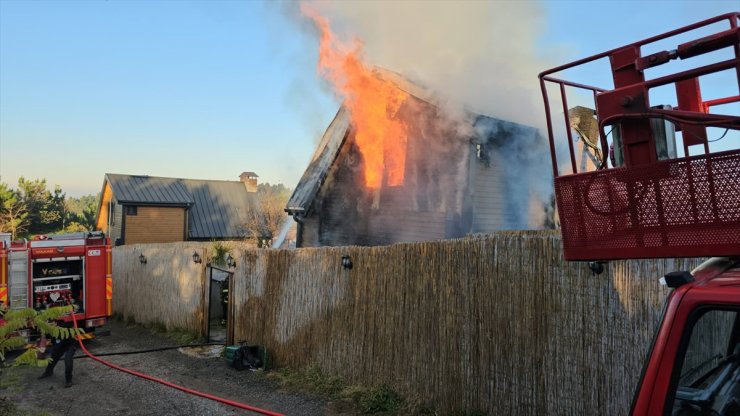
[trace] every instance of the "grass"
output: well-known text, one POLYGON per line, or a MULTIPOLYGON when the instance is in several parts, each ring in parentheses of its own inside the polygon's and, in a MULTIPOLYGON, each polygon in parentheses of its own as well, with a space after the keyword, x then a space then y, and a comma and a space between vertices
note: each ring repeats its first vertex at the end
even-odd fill
POLYGON ((290 390, 306 393, 315 394, 335 402, 336 407, 341 408, 340 414, 396 416, 406 415, 421 416, 486 416, 485 412, 478 411, 466 412, 442 413, 426 405, 416 398, 405 397, 387 385, 383 385, 371 387, 345 384, 341 378, 327 374, 314 365, 300 370, 288 369, 290 368, 276 370, 266 374, 267 377, 276 381, 282 386, 290 390))
POLYGON ((302 370, 282 369, 269 373, 268 377, 276 379, 283 386, 297 391, 313 393, 334 400, 340 399, 340 394, 344 388, 344 384, 340 378, 324 374, 319 368, 314 366, 302 370))
POLYGON ((9 367, 5 368, 0 368, 0 390, 5 390, 9 389, 14 390, 18 390, 22 388, 21 378, 18 373, 23 369, 20 367, 9 367))
POLYGON ((350 405, 355 414, 373 414, 394 415, 409 414, 404 406, 404 398, 397 392, 385 385, 374 387, 348 385, 338 377, 325 374, 317 367, 313 366, 302 370, 282 369, 269 373, 268 377, 275 379, 283 386, 289 389, 302 392, 315 394, 334 401, 343 402, 350 405))
POLYGON ((20 408, 8 398, 2 394, 6 391, 18 393, 24 389, 24 385, 21 379, 21 372, 28 371, 28 367, 14 367, 10 368, 3 368, 0 372, 0 416, 50 416, 48 412, 28 411, 20 408))
POLYGON ((50 414, 46 412, 27 411, 19 408, 7 398, 4 397, 0 397, 0 416, 50 416, 50 414))

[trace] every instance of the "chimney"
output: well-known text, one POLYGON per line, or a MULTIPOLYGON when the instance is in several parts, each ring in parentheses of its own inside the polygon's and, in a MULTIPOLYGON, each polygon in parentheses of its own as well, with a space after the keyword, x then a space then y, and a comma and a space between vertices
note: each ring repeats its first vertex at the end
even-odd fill
POLYGON ((244 183, 246 188, 247 192, 257 192, 257 181, 258 175, 253 172, 242 172, 239 177, 240 181, 244 183))

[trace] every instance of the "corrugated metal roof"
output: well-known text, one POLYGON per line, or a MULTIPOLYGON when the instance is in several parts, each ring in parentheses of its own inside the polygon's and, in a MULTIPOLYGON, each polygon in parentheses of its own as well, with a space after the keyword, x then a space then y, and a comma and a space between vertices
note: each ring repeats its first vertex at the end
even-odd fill
POLYGON ((325 132, 308 166, 296 187, 287 205, 286 210, 291 214, 299 212, 306 212, 324 180, 332 163, 334 162, 347 134, 351 120, 349 112, 342 106, 325 132))
POLYGON ((118 203, 134 205, 160 205, 188 207, 188 238, 193 239, 206 239, 243 238, 245 234, 245 226, 256 202, 256 194, 247 191, 243 182, 236 181, 199 180, 116 174, 106 174, 106 180, 110 185, 118 203))
POLYGON ((194 204, 192 197, 180 180, 176 178, 155 177, 138 175, 106 174, 106 179, 110 185, 117 201, 123 204, 148 204, 159 205, 188 206, 194 204))
POLYGON ((245 226, 256 202, 256 194, 246 190, 245 186, 242 182, 222 181, 194 180, 184 179, 183 183, 195 200, 195 204, 189 209, 189 238, 194 239, 227 238, 244 238, 246 231, 245 226))

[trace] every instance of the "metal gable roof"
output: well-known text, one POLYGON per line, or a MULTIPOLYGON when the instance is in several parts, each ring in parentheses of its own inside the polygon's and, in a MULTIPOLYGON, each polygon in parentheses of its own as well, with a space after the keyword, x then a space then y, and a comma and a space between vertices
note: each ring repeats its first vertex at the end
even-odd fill
POLYGON ((189 238, 194 239, 227 238, 245 238, 246 231, 245 226, 256 202, 256 193, 247 192, 244 183, 233 181, 215 181, 182 179, 183 183, 193 197, 195 202, 189 211, 189 238))
POLYGON ((106 174, 106 179, 110 185, 117 201, 122 204, 149 204, 156 205, 189 206, 193 204, 193 198, 181 182, 181 180, 176 178, 155 177, 138 175, 106 174))
POLYGON ((188 239, 210 239, 241 238, 245 237, 245 226, 256 202, 256 194, 247 191, 244 183, 237 181, 197 180, 176 178, 154 177, 137 175, 105 174, 106 180, 110 186, 118 203, 128 205, 174 206, 188 208, 188 239))

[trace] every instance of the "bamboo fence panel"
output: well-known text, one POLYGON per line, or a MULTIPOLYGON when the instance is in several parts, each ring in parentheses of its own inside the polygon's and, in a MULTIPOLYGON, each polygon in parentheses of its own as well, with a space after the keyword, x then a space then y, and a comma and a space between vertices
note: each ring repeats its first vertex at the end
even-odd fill
POLYGON ((350 382, 372 385, 386 384, 446 412, 479 410, 491 414, 539 415, 544 414, 626 414, 667 292, 656 280, 670 270, 689 270, 699 264, 698 259, 669 259, 609 262, 603 275, 594 276, 585 264, 563 261, 559 234, 552 232, 504 232, 491 235, 455 240, 402 244, 380 247, 334 247, 291 250, 245 250, 235 280, 235 339, 267 345, 273 365, 297 367, 313 364, 350 382), (355 266, 350 271, 341 267, 341 257, 349 254, 355 266))
MULTIPOLYGON (((490 414, 538 415, 543 414, 626 414, 668 290, 659 285, 657 279, 671 270, 689 270, 699 264, 699 259, 664 259, 609 262, 604 273, 595 277, 585 263, 564 262, 558 232, 503 232, 455 240, 412 243, 378 247, 332 247, 289 250, 255 249, 240 245, 232 246, 237 262, 233 284, 234 340, 267 346, 272 364, 278 367, 315 365, 352 383, 371 385, 385 384, 445 413, 481 411, 490 414), (345 270, 340 263, 343 255, 350 255, 354 268, 345 270)), ((170 328, 203 328, 202 268, 192 262, 192 251, 208 249, 209 244, 177 243, 114 248, 114 311, 143 323, 159 322, 170 328), (141 252, 149 259, 144 267, 137 260, 141 252)))
POLYGON ((142 324, 154 324, 163 325, 167 330, 178 329, 192 331, 203 335, 206 327, 204 319, 205 269, 206 250, 210 243, 188 243, 148 244, 138 244, 115 247, 113 251, 113 276, 114 282, 113 311, 124 319, 131 319, 142 324), (198 264, 194 263, 192 257, 194 251, 198 251, 205 262, 198 264), (141 264, 139 258, 142 254, 147 258, 146 264, 141 264))

